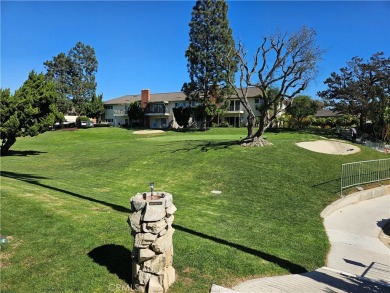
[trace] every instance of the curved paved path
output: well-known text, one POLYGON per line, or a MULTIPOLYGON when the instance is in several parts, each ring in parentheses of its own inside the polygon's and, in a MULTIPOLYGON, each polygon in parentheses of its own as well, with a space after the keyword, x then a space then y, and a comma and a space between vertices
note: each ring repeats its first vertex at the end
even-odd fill
POLYGON ((349 205, 340 209, 325 217, 324 222, 331 246, 327 261, 327 266, 310 273, 256 279, 247 281, 238 285, 232 289, 228 289, 214 285, 210 292, 238 292, 247 293, 270 292, 274 293, 279 292, 390 292, 390 249, 378 239, 381 229, 390 218, 390 194, 380 197, 349 205))

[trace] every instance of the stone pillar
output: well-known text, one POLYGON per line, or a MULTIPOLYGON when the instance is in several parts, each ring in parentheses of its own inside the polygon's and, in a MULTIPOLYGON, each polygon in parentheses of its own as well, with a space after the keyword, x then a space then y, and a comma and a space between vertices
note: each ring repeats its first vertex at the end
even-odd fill
POLYGON ((136 292, 159 293, 166 292, 175 280, 175 270, 172 265, 173 263, 173 247, 172 238, 174 231, 172 225, 176 208, 173 204, 173 199, 171 194, 163 192, 154 192, 152 198, 150 193, 138 193, 130 199, 131 209, 131 213, 128 219, 128 222, 131 228, 131 233, 134 237, 134 244, 132 254, 132 282, 133 288, 136 292))

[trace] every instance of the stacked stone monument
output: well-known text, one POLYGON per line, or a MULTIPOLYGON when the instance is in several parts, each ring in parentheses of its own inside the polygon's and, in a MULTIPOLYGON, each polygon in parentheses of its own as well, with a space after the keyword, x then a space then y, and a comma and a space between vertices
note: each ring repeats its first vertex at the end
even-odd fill
POLYGON ((131 209, 131 213, 128 219, 128 222, 131 228, 131 232, 134 237, 134 244, 132 254, 132 280, 133 288, 136 292, 155 293, 165 293, 175 280, 175 270, 172 265, 173 263, 173 247, 172 238, 174 231, 172 225, 176 208, 173 204, 173 198, 171 194, 160 192, 152 193, 138 193, 130 199, 131 209))

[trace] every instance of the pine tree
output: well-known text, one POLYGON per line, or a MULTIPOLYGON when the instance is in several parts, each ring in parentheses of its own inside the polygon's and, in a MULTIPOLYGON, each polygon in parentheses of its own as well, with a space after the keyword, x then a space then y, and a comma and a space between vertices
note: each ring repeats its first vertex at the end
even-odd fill
POLYGON ((190 39, 190 44, 185 53, 188 63, 187 67, 190 79, 190 82, 184 83, 182 90, 187 95, 188 100, 196 102, 201 108, 203 115, 201 129, 204 130, 207 128, 207 109, 212 105, 219 105, 232 93, 232 89, 227 80, 230 74, 230 79, 234 79, 234 74, 237 70, 237 62, 234 56, 235 52, 235 45, 231 30, 227 16, 228 6, 225 1, 207 0, 203 1, 197 1, 193 9, 189 35, 190 39), (231 58, 226 58, 226 56, 231 56, 231 58))

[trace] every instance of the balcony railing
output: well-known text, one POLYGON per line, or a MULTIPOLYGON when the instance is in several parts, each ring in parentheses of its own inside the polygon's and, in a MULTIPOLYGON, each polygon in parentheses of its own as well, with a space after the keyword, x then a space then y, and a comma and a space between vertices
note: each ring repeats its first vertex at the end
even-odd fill
POLYGON ((123 110, 114 110, 114 116, 127 116, 127 111, 123 110))
POLYGON ((146 108, 145 114, 148 115, 169 115, 169 112, 166 106, 164 105, 153 105, 150 107, 146 108))

